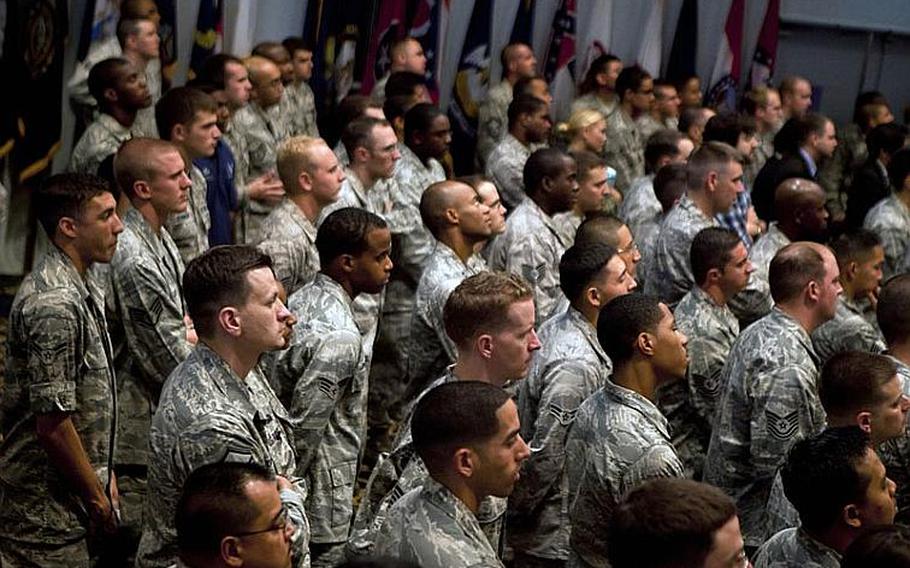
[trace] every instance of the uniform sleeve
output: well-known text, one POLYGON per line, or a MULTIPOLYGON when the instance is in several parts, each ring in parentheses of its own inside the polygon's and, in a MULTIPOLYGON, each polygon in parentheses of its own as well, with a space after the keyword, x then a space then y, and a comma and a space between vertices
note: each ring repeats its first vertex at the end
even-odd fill
POLYGON ((280 240, 268 240, 259 244, 258 248, 271 257, 273 270, 289 295, 314 278, 315 273, 308 268, 306 250, 292 241, 280 240))
POLYGON ((892 275, 897 274, 899 268, 903 261, 906 250, 907 238, 905 231, 898 228, 890 227, 881 227, 874 230, 881 238, 885 254, 884 280, 892 275))
POLYGON ((591 566, 603 566, 607 558, 606 540, 604 537, 608 532, 612 514, 620 496, 615 485, 609 480, 617 474, 610 469, 613 460, 605 448, 597 448, 592 451, 584 468, 570 512, 572 528, 570 540, 573 550, 591 566))
POLYGON ((127 260, 112 272, 113 282, 130 351, 137 363, 142 368, 144 377, 156 381, 155 387, 159 389, 175 367, 189 355, 191 347, 187 341, 183 309, 179 298, 174 297, 164 275, 155 267, 141 261, 133 262, 127 260))
MULTIPOLYGON (((40 305, 25 306, 22 316, 28 328, 28 375, 31 382, 28 388, 30 409, 37 414, 61 412, 74 412, 78 410, 76 392, 78 376, 83 370, 83 361, 78 359, 79 319, 67 302, 45 296, 40 299, 40 305)), ((85 361, 90 366, 91 362, 85 361)))
POLYGON ((519 164, 516 160, 494 159, 500 155, 497 152, 496 156, 491 156, 491 160, 486 169, 486 175, 491 178, 498 189, 504 205, 510 210, 514 209, 524 198, 523 173, 523 164, 519 164))
POLYGON ((552 313, 559 301, 561 293, 558 273, 548 254, 549 244, 534 235, 530 235, 525 238, 517 239, 511 246, 506 258, 506 270, 524 278, 532 287, 536 310, 535 321, 537 326, 552 313))

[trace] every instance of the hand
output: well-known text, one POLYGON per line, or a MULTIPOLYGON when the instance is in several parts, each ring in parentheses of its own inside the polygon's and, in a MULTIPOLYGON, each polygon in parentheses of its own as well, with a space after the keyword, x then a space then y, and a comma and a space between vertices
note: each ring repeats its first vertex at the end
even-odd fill
POLYGON ((89 530, 90 534, 95 536, 104 535, 110 535, 116 532, 119 522, 119 512, 115 513, 115 510, 105 495, 100 498, 92 501, 87 505, 87 511, 89 515, 89 530))
POLYGON ((283 185, 274 172, 269 172, 249 182, 247 186, 247 194, 250 199, 259 201, 263 201, 270 204, 277 204, 284 197, 285 193, 283 185))
POLYGON ((279 475, 280 476, 276 476, 277 483, 279 491, 289 489, 293 489, 293 485, 288 479, 284 477, 279 475))
POLYGON ((870 303, 871 307, 873 311, 877 309, 878 295, 881 287, 877 287, 873 290, 867 292, 866 296, 870 303))

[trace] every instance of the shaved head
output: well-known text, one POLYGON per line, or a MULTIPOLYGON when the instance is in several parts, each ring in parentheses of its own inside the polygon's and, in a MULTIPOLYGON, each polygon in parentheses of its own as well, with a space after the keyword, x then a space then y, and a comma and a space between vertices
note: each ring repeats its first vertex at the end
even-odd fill
POLYGON ((452 180, 445 180, 430 185, 423 193, 420 203, 420 212, 422 220, 433 235, 437 237, 443 228, 447 227, 446 210, 454 207, 458 201, 458 197, 467 191, 474 195, 474 189, 466 183, 452 180))
POLYGON ((273 70, 280 72, 276 64, 271 60, 262 56, 255 55, 245 59, 245 64, 249 73, 250 80, 255 84, 261 83, 266 75, 273 70))

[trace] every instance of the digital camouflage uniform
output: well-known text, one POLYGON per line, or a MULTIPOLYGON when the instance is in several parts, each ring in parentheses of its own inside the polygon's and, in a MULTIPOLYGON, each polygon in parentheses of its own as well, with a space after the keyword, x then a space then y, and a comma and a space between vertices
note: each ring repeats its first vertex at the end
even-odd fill
POLYGON ((808 333, 791 317, 776 307, 769 314, 743 331, 735 342, 721 376, 722 390, 705 465, 705 481, 721 488, 735 500, 746 546, 758 546, 768 538, 768 517, 766 509, 774 475, 784 461, 788 450, 797 440, 817 434, 825 425, 825 414, 817 394, 817 360, 808 333))
POLYGON ((790 239, 778 228, 777 222, 772 222, 769 226, 767 232, 758 239, 749 251, 749 259, 753 266, 753 271, 750 275, 746 288, 739 292, 729 303, 730 308, 740 321, 741 329, 769 313, 774 303, 770 293, 769 278, 770 264, 777 252, 790 243, 790 239))
POLYGON ((875 354, 880 353, 886 349, 883 338, 878 330, 864 318, 860 307, 853 301, 842 295, 838 299, 836 311, 834 318, 816 328, 811 335, 814 349, 822 365, 835 354, 847 351, 861 351, 875 354))
MULTIPOLYGON (((235 170, 244 184, 265 174, 276 170, 276 155, 278 145, 288 137, 288 118, 281 116, 281 103, 274 105, 268 109, 263 109, 254 101, 234 113, 228 137, 235 159, 235 170)), ((241 204, 242 208, 241 240, 245 243, 255 243, 260 241, 261 223, 274 207, 254 200, 243 200, 241 204)))
POLYGON ((35 565, 59 567, 88 566, 87 515, 79 496, 69 490, 68 478, 56 470, 37 437, 36 416, 64 412, 72 422, 88 460, 103 486, 108 486, 114 461, 117 403, 113 358, 104 311, 104 300, 101 286, 90 268, 82 278, 68 256, 52 245, 20 286, 11 308, 5 383, 0 383, 0 429, 4 436, 0 448, 0 564, 14 568, 31 562, 35 565))
POLYGON ((812 538, 803 529, 795 528, 788 528, 774 535, 763 545, 758 550, 755 557, 754 568, 841 568, 841 555, 836 551, 812 538))
POLYGON ((407 379, 408 391, 415 394, 422 392, 427 385, 444 373, 446 368, 455 361, 457 354, 456 347, 446 333, 443 318, 444 306, 451 292, 465 279, 484 270, 487 266, 479 255, 473 255, 464 262, 444 243, 437 241, 417 288, 407 352, 407 379))
POLYGON ((417 563, 424 568, 503 568, 503 563, 499 559, 495 550, 486 539, 476 517, 468 507, 446 487, 427 476, 422 486, 412 490, 403 496, 391 507, 379 531, 377 542, 377 553, 417 563))
POLYGON ((584 220, 584 217, 577 214, 574 210, 570 210, 553 215, 553 221, 557 228, 563 236, 563 241, 569 244, 570 248, 574 244, 575 236, 579 227, 584 220))
POLYGON ((638 393, 617 385, 608 380, 604 386, 584 402, 579 409, 566 443, 566 461, 568 465, 569 494, 576 496, 569 512, 571 523, 571 553, 568 566, 608 568, 606 536, 614 508, 628 491, 651 479, 684 476, 684 469, 672 445, 666 420, 653 403, 638 393))
POLYGON ((289 135, 304 135, 312 137, 320 137, 317 125, 317 118, 313 91, 306 82, 301 81, 285 86, 285 95, 282 100, 286 102, 287 109, 291 118, 291 127, 289 135))
MULTIPOLYGON (((388 454, 382 454, 372 472, 359 504, 347 549, 349 556, 363 556, 375 554, 383 534, 379 532, 384 523, 390 507, 400 500, 405 494, 430 480, 426 467, 413 448, 410 426, 411 416, 417 403, 424 394, 439 385, 457 380, 450 367, 443 376, 432 382, 412 403, 388 454)), ((507 502, 505 498, 486 496, 480 503, 475 517, 491 548, 498 553, 501 545, 507 502)))
POLYGON ((612 364, 598 342, 595 328, 579 311, 570 307, 567 311, 550 319, 541 328, 539 334, 542 348, 536 353, 527 379, 518 385, 519 414, 522 418, 521 433, 531 449, 531 455, 522 466, 521 478, 509 500, 507 537, 512 548, 524 554, 545 559, 566 561, 569 557, 569 508, 571 501, 566 470, 566 438, 581 404, 607 381, 612 371, 612 364))
POLYGON ((662 207, 654 192, 653 183, 654 176, 649 174, 635 179, 626 192, 619 208, 618 215, 629 228, 637 240, 644 225, 658 224, 663 214, 662 207))
POLYGON ((684 195, 674 208, 668 213, 661 227, 654 253, 654 262, 650 265, 652 269, 647 278, 647 293, 655 295, 673 308, 695 284, 690 263, 690 248, 695 237, 702 229, 717 226, 716 218, 706 216, 688 196, 684 195))
MULTIPOLYGON (((899 437, 884 443, 878 449, 879 456, 886 467, 887 475, 896 485, 895 495, 897 506, 897 515, 894 522, 907 525, 910 520, 910 430, 906 426, 903 435, 899 437)), ((910 366, 890 354, 886 354, 897 367, 897 375, 901 383, 902 390, 905 396, 910 397, 910 366)))
POLYGON ((370 362, 363 350, 360 332, 353 318, 352 300, 340 283, 319 272, 313 281, 292 295, 288 307, 298 320, 289 348, 282 351, 276 369, 277 380, 282 386, 282 398, 289 410, 297 456, 296 475, 306 480, 308 492, 306 508, 311 528, 311 543, 336 544, 346 542, 353 512, 353 495, 360 455, 366 436, 366 404, 370 362))
POLYGON ((281 281, 288 295, 290 295, 312 281, 320 266, 318 252, 315 246, 317 231, 315 226, 306 217, 298 206, 291 199, 286 199, 267 216, 261 227, 261 241, 257 247, 272 257, 272 267, 277 279, 281 281))
POLYGON ((498 190, 503 205, 510 211, 514 210, 526 197, 523 181, 523 174, 524 166, 534 149, 518 141, 511 133, 507 132, 492 150, 487 161, 485 173, 487 177, 491 179, 498 190))
POLYGON ((837 129, 838 139, 838 144, 832 156, 821 163, 818 172, 818 181, 825 191, 826 195, 826 202, 832 214, 837 211, 844 212, 847 190, 851 184, 854 170, 862 166, 868 156, 868 151, 865 141, 865 136, 854 122, 837 129))
POLYGON ((192 164, 190 172, 191 187, 189 189, 186 211, 169 215, 164 225, 179 250, 184 263, 188 263, 209 249, 208 233, 211 227, 211 220, 206 199, 207 183, 200 169, 192 164))
POLYGON ((133 137, 130 129, 122 125, 110 115, 102 113, 86 129, 73 149, 68 170, 72 172, 98 174, 98 168, 105 159, 112 155, 116 154, 122 144, 133 137))
POLYGON ((750 162, 743 165, 743 180, 746 187, 753 187, 755 179, 767 160, 774 156, 773 140, 775 133, 771 131, 755 135, 759 143, 752 155, 750 162))
POLYGON ((877 203, 868 213, 862 226, 876 233, 881 239, 885 254, 885 262, 883 266, 883 282, 892 276, 901 273, 909 267, 905 265, 905 254, 910 237, 910 210, 895 193, 877 203))
POLYGON ((606 143, 604 147, 604 157, 608 165, 614 168, 617 172, 615 187, 622 195, 629 189, 632 181, 645 174, 644 147, 644 140, 638 130, 635 121, 620 108, 606 119, 606 143))
POLYGON ((499 84, 492 87, 488 90, 486 98, 479 108, 478 113, 477 146, 477 154, 481 164, 486 164, 492 151, 508 132, 508 108, 513 99, 513 85, 504 78, 499 84))
POLYGON ((297 527, 292 537, 292 554, 294 567, 309 567, 309 528, 303 508, 304 490, 294 474, 296 465, 290 419, 257 366, 243 379, 237 376, 225 360, 200 341, 184 362, 175 369, 164 386, 150 432, 149 491, 143 518, 143 532, 137 557, 137 567, 166 567, 172 565, 177 554, 176 532, 173 524, 176 505, 184 482, 190 473, 201 465, 224 462, 258 463, 292 482, 296 490, 281 490, 281 499, 297 527))
POLYGON ((722 385, 722 370, 735 340, 739 333, 739 322, 726 305, 720 307, 701 287, 695 286, 687 293, 676 307, 674 314, 677 327, 688 339, 687 349, 689 363, 686 380, 665 385, 658 394, 659 407, 670 423, 674 444, 691 477, 701 479, 705 457, 722 385))
POLYGON ((559 273, 559 264, 563 254, 570 244, 549 216, 532 199, 527 199, 518 206, 507 219, 505 231, 497 237, 489 262, 490 269, 510 272, 524 278, 532 286, 536 312, 535 323, 539 325, 552 314, 559 313, 569 305, 560 288, 559 273))
POLYGON ((660 130, 669 128, 648 113, 644 113, 635 122, 636 126, 638 129, 643 145, 646 144, 651 135, 660 130))
POLYGON ((597 111, 603 115, 605 119, 609 117, 617 111, 618 107, 618 100, 616 96, 612 94, 610 100, 606 101, 596 94, 592 92, 581 96, 575 99, 571 105, 571 113, 584 109, 589 109, 597 111))
POLYGON ((148 462, 149 427, 164 383, 170 374, 190 353, 191 345, 186 341, 185 308, 181 287, 184 266, 176 246, 167 231, 162 229, 156 235, 140 212, 130 206, 123 218, 124 231, 119 237, 116 252, 110 264, 110 279, 113 293, 108 299, 108 305, 113 313, 112 326, 118 332, 113 335, 121 348, 116 361, 120 416, 117 448, 118 464, 127 468, 117 469, 124 521, 139 532, 148 462))

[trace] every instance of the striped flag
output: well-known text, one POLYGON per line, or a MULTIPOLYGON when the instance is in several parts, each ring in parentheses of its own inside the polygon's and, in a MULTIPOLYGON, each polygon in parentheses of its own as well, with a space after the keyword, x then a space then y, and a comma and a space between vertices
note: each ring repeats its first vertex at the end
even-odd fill
POLYGON ((750 76, 750 86, 768 85, 773 74, 776 57, 778 39, 779 23, 780 0, 769 0, 767 9, 753 58, 750 76))
POLYGON ((441 0, 417 0, 415 12, 407 35, 416 39, 421 43, 426 59, 426 84, 433 101, 438 102, 439 98, 438 71, 440 47, 440 6, 441 0))
POLYGON ((744 0, 733 0, 726 21, 724 38, 721 43, 711 77, 711 87, 708 93, 708 104, 718 110, 729 111, 736 111, 736 89, 741 67, 741 45, 743 30, 744 0))
POLYGON ((379 0, 379 9, 376 20, 372 28, 373 34, 371 38, 364 71, 362 86, 362 91, 367 94, 371 93, 376 82, 387 73, 391 63, 390 54, 390 48, 395 41, 404 37, 407 6, 406 0, 379 0))
POLYGON ((613 0, 600 0, 583 2, 577 7, 577 16, 576 20, 578 39, 576 45, 577 53, 580 58, 580 72, 577 78, 580 83, 584 78, 592 62, 598 57, 610 52, 612 38, 613 0))
POLYGON ((553 30, 545 58, 544 75, 549 84, 554 101, 551 113, 561 120, 567 117, 575 92, 575 32, 576 0, 561 0, 560 6, 555 15, 553 25, 553 30))

